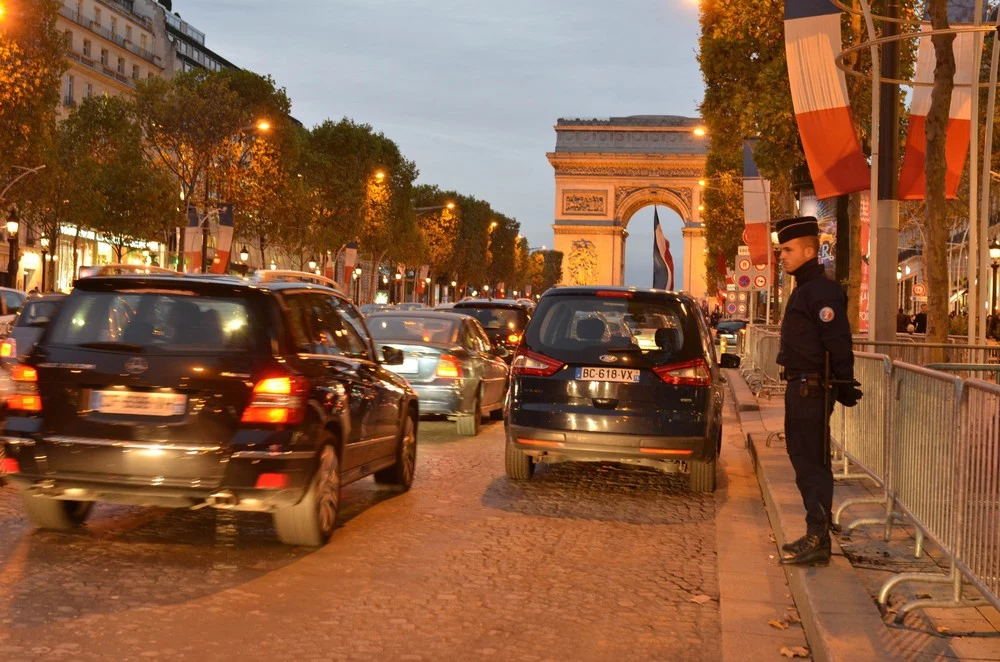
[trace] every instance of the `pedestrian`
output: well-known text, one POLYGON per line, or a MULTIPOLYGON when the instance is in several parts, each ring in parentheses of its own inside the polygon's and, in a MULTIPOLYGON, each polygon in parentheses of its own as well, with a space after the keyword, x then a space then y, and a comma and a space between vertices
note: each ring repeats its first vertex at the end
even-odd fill
POLYGON ((909 322, 909 316, 905 313, 903 307, 898 308, 896 328, 897 333, 906 333, 909 322))
POLYGON ((927 324, 927 304, 923 302, 920 306, 920 311, 914 317, 914 333, 922 334, 926 334, 927 324))
POLYGON ((784 564, 828 564, 830 557, 830 514, 832 509, 833 479, 825 437, 832 408, 827 408, 824 377, 827 353, 833 379, 855 385, 834 390, 835 399, 846 406, 855 406, 862 395, 853 376, 853 355, 851 330, 847 315, 847 297, 842 287, 825 276, 824 268, 819 261, 819 229, 816 217, 799 217, 779 221, 776 226, 784 270, 795 277, 796 286, 789 298, 781 326, 780 345, 777 361, 782 367, 787 386, 785 394, 785 433, 787 450, 806 512, 806 535, 782 546, 784 564))

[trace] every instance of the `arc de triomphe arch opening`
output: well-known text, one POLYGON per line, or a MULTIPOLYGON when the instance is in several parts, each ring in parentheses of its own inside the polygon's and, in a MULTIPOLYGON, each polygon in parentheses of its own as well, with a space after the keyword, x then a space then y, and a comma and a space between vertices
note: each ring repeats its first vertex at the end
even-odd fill
POLYGON ((700 215, 701 189, 699 182, 704 172, 708 143, 699 119, 676 116, 631 116, 608 119, 558 119, 556 126, 556 148, 546 155, 555 172, 555 198, 554 249, 563 252, 562 285, 620 285, 624 284, 624 258, 628 222, 637 211, 651 204, 663 205, 674 210, 682 218, 684 243, 683 289, 695 297, 705 297, 707 293, 704 264, 705 237, 700 215))

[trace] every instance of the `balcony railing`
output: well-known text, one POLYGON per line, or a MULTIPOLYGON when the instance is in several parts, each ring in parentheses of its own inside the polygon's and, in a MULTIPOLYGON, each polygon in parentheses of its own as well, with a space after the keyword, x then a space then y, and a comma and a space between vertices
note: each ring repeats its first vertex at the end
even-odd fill
POLYGON ((77 104, 75 100, 70 96, 65 96, 63 99, 63 106, 69 108, 74 108, 77 104))
POLYGON ((63 5, 59 11, 61 15, 92 32, 97 34, 155 65, 161 67, 161 58, 150 51, 140 47, 133 42, 124 38, 76 11, 63 5))
POLYGON ((73 52, 68 52, 68 57, 92 69, 118 81, 131 88, 135 88, 135 82, 126 76, 118 73, 112 68, 95 62, 91 59, 73 52))

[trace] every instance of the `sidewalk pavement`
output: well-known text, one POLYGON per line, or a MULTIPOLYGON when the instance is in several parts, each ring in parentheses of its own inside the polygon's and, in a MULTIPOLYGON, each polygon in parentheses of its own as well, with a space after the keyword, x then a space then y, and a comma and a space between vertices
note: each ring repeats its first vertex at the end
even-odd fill
MULTIPOLYGON (((813 660, 1000 660, 1000 616, 993 608, 925 609, 908 614, 902 625, 892 624, 897 606, 916 596, 948 598, 950 586, 905 584, 896 589, 890 599, 889 612, 883 618, 875 602, 882 583, 899 572, 948 573, 939 550, 927 541, 923 558, 914 558, 913 528, 898 523, 888 544, 883 539, 881 526, 860 526, 848 534, 837 534, 833 541, 833 559, 828 567, 817 568, 784 566, 789 587, 801 617, 813 660)), ((761 489, 778 546, 804 534, 804 511, 782 438, 777 435, 783 428, 784 405, 782 396, 755 398, 738 370, 727 370, 727 379, 761 489)), ((879 491, 871 481, 838 480, 835 487, 834 508, 849 498, 879 496, 879 491)), ((858 518, 884 516, 884 509, 877 505, 854 507, 845 512, 842 525, 858 518)), ((775 564, 781 552, 775 551, 775 564)))

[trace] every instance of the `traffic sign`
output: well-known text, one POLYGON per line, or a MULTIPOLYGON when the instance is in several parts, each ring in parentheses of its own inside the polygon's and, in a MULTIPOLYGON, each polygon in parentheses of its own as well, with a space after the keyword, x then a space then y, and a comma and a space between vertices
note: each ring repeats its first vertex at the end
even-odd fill
MULTIPOLYGON (((751 279, 749 275, 745 274, 738 277, 737 284, 739 287, 744 289, 749 287, 751 283, 751 279)), ((741 292, 741 300, 743 296, 744 296, 741 292)))
POLYGON ((739 292, 738 295, 738 301, 742 303, 742 302, 746 302, 748 297, 747 296, 746 292, 739 292))
POLYGON ((749 271, 752 265, 750 258, 746 257, 741 257, 737 262, 737 270, 743 272, 749 271))
POLYGON ((727 306, 727 311, 729 314, 733 314, 737 312, 737 304, 733 303, 729 303, 727 306))
POLYGON ((727 300, 730 302, 735 302, 737 299, 737 295, 735 291, 730 291, 732 292, 727 292, 727 300))
POLYGON ((912 292, 913 296, 924 296, 926 293, 926 286, 922 283, 915 283, 912 288, 912 292))
POLYGON ((763 289, 767 287, 767 283, 768 279, 764 274, 759 274, 754 277, 753 284, 756 289, 763 289))
POLYGON ((768 267, 767 263, 763 264, 754 265, 756 271, 761 272, 765 272, 768 267))
POLYGON ((744 314, 747 312, 747 308, 746 304, 739 304, 738 307, 738 311, 740 314, 744 314))

